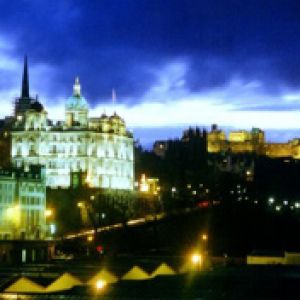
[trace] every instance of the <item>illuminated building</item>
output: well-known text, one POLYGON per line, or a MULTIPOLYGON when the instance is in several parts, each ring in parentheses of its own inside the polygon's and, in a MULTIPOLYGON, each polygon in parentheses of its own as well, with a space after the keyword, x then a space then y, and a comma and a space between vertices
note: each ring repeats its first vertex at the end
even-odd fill
POLYGON ((19 169, 0 169, 0 240, 11 239, 41 239, 45 238, 47 228, 46 227, 45 211, 46 207, 46 196, 45 173, 45 169, 36 167, 26 171, 19 169))
POLYGON ((227 139, 226 134, 221 130, 218 129, 216 125, 212 125, 212 130, 208 133, 207 142, 208 140, 207 148, 209 153, 231 152, 236 154, 241 153, 254 153, 258 155, 264 155, 271 158, 281 158, 288 157, 296 159, 300 159, 300 139, 294 139, 285 143, 274 143, 266 142, 264 132, 258 128, 254 128, 250 131, 242 130, 229 132, 227 139))
POLYGON ((81 93, 81 86, 77 77, 73 89, 73 95, 67 99, 65 107, 65 120, 55 123, 48 120, 46 111, 41 103, 36 99, 30 98, 27 64, 25 59, 21 96, 15 103, 15 121, 11 130, 11 158, 14 166, 27 168, 31 165, 43 165, 46 169, 46 183, 47 187, 55 188, 60 187, 69 188, 75 174, 85 174, 85 179, 88 186, 96 188, 105 188, 129 190, 133 189, 133 137, 127 130, 124 120, 115 113, 111 116, 103 115, 98 118, 89 118, 88 103, 81 93))
MULTIPOLYGON (((271 158, 286 158, 300 159, 300 139, 296 138, 285 143, 276 143, 266 142, 264 131, 258 128, 253 128, 249 131, 244 130, 230 131, 227 136, 224 131, 218 128, 216 124, 213 124, 211 130, 207 134, 206 140, 207 142, 207 152, 213 154, 229 152, 233 154, 254 153, 258 155, 264 155, 271 158)), ((165 141, 162 140, 154 142, 153 151, 158 157, 164 158, 167 150, 168 150, 172 141, 171 140, 165 141)), ((189 136, 195 135, 196 130, 185 130, 180 141, 184 143, 189 141, 189 136)), ((206 132, 201 134, 205 139, 206 132)))
POLYGON ((264 132, 257 128, 254 128, 250 131, 241 130, 237 131, 231 131, 228 135, 228 139, 223 131, 217 128, 217 125, 213 125, 211 130, 208 134, 207 140, 208 140, 207 148, 209 153, 225 152, 229 151, 233 153, 250 153, 254 152, 258 154, 264 154, 265 150, 264 151, 265 143, 264 132))
POLYGON ((150 195, 158 195, 158 193, 160 190, 159 183, 159 179, 157 178, 148 178, 144 173, 143 175, 142 173, 141 178, 138 184, 138 189, 140 193, 142 193, 150 195))
POLYGON ((225 133, 217 128, 217 125, 213 124, 215 125, 212 125, 212 129, 211 132, 208 133, 207 138, 207 143, 208 152, 212 153, 216 153, 221 152, 224 148, 226 144, 226 138, 225 133))

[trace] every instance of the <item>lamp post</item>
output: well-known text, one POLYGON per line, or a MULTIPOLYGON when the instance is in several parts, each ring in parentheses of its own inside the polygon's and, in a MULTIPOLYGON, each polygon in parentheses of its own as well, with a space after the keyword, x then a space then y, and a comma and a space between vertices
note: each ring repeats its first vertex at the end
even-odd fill
POLYGON ((53 223, 54 214, 54 210, 50 208, 47 208, 44 213, 45 217, 47 232, 49 234, 49 238, 52 238, 56 231, 56 227, 55 223, 53 223))

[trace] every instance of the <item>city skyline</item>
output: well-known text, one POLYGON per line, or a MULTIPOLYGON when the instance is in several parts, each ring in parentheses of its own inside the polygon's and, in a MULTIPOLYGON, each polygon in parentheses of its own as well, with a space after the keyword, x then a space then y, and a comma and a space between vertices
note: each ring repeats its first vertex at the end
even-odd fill
POLYGON ((65 100, 71 95, 74 78, 79 75, 82 85, 82 92, 90 104, 92 116, 99 116, 104 110, 109 113, 116 109, 143 144, 147 144, 156 139, 180 136, 182 129, 188 126, 208 126, 216 122, 223 128, 249 129, 254 126, 266 130, 268 139, 285 141, 300 134, 299 48, 300 44, 297 38, 300 28, 297 18, 300 8, 297 1, 254 1, 238 5, 233 1, 208 4, 203 1, 193 1, 185 5, 178 1, 150 1, 97 2, 81 3, 73 1, 63 1, 46 5, 37 1, 10 2, 0 3, 1 9, 8 12, 0 21, 0 91, 1 117, 12 114, 12 103, 15 97, 19 96, 23 58, 26 53, 29 58, 31 91, 32 97, 37 94, 52 118, 62 119, 65 100), (111 101, 111 92, 114 87, 117 92, 117 102, 114 106, 111 101))

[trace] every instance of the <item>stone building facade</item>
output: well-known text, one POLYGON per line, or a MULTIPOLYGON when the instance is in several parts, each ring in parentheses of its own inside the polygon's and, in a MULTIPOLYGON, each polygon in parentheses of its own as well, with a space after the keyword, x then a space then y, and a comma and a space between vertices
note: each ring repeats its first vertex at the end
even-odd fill
POLYGON ((42 239, 46 237, 47 231, 45 211, 46 207, 46 196, 45 173, 45 169, 40 167, 35 167, 27 170, 17 169, 0 169, 0 240, 15 239, 42 239))
POLYGON ((271 158, 284 158, 286 157, 296 159, 300 159, 300 139, 296 138, 285 143, 274 143, 266 142, 264 132, 258 128, 254 128, 249 131, 244 130, 234 131, 230 131, 227 138, 224 131, 218 129, 216 125, 212 125, 212 130, 208 133, 207 144, 207 148, 209 153, 229 152, 238 154, 239 153, 254 153, 258 155, 264 155, 271 158))
POLYGON ((81 86, 77 77, 73 89, 73 95, 67 99, 65 107, 65 120, 55 123, 48 119, 46 110, 38 100, 29 97, 27 65, 24 69, 22 93, 21 97, 17 100, 15 108, 15 121, 11 130, 11 159, 14 166, 28 168, 32 165, 44 165, 46 172, 46 186, 52 188, 69 188, 71 184, 73 175, 79 173, 84 174, 86 182, 89 186, 95 188, 133 190, 134 175, 133 136, 126 128, 124 120, 115 113, 110 116, 103 114, 98 118, 89 118, 88 103, 81 93, 81 86))

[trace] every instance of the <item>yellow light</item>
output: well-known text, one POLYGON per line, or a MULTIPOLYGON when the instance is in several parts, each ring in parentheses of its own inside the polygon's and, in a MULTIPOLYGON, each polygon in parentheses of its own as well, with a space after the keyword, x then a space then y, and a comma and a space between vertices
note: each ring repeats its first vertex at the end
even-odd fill
POLYGON ((92 237, 94 236, 88 236, 87 239, 88 242, 92 242, 94 238, 92 237))
POLYGON ((202 234, 202 239, 203 241, 207 241, 208 239, 208 235, 206 234, 202 234))
POLYGON ((80 208, 84 207, 84 203, 83 202, 79 202, 78 201, 77 206, 80 208))
POLYGON ((53 211, 50 209, 46 209, 45 212, 45 216, 48 217, 52 216, 53 215, 53 211))
POLYGON ((147 175, 143 174, 141 175, 140 184, 140 192, 145 192, 145 193, 149 192, 149 184, 147 183, 146 176, 147 175))
POLYGON ((97 280, 96 285, 96 289, 98 290, 102 290, 107 284, 108 283, 104 280, 100 279, 101 280, 97 280))
POLYGON ((20 209, 19 205, 17 205, 13 207, 9 207, 6 212, 6 216, 8 220, 13 222, 14 223, 16 224, 14 225, 19 225, 20 219, 20 209))
POLYGON ((195 253, 191 256, 191 260, 194 265, 200 265, 202 261, 202 256, 200 254, 196 253, 195 253))
POLYGON ((141 183, 140 186, 140 191, 143 192, 149 192, 149 185, 145 183, 141 183))

